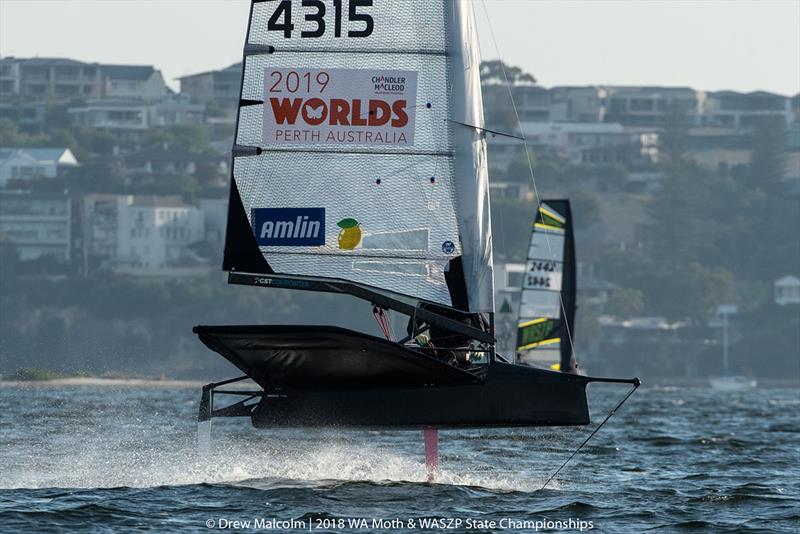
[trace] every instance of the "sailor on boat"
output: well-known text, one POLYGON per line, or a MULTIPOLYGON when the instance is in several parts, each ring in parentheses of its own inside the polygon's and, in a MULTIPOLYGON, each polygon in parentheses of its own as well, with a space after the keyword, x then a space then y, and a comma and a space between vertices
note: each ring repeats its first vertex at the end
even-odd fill
MULTIPOLYGON (((474 342, 469 336, 457 333, 435 324, 428 324, 418 318, 410 317, 406 331, 408 335, 412 336, 416 345, 422 349, 431 349, 429 354, 440 360, 455 366, 465 368, 475 364, 483 363, 483 353, 475 352, 476 346, 474 342)), ((448 309, 429 304, 424 304, 420 307, 435 310, 443 316, 464 324, 472 328, 486 332, 490 331, 491 326, 485 314, 478 314, 468 315, 451 313, 448 309)))

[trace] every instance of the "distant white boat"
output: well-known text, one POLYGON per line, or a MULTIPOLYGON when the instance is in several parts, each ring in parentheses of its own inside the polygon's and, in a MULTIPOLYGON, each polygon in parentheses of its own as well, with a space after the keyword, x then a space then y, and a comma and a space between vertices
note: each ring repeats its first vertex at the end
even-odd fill
POLYGON ((754 379, 751 379, 744 376, 736 375, 716 377, 709 378, 712 389, 720 391, 741 391, 756 387, 758 382, 754 379))
POLYGON ((718 307, 717 315, 721 317, 722 321, 721 323, 723 336, 722 342, 723 352, 723 376, 709 378, 712 389, 720 391, 741 391, 756 387, 757 383, 755 379, 751 379, 740 375, 733 375, 729 373, 728 336, 728 316, 738 312, 736 305, 722 305, 718 307))

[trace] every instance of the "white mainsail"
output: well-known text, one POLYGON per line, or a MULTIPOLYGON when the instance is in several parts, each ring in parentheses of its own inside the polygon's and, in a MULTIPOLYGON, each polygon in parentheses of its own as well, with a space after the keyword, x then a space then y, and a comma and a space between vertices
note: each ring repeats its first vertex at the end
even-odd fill
MULTIPOLYGON (((240 108, 234 149, 233 186, 261 254, 274 273, 343 279, 454 306, 457 294, 471 312, 493 312, 492 254, 486 158, 476 36, 470 1, 441 0, 348 0, 320 1, 285 0, 253 3, 246 47, 240 108)), ((233 271, 236 263, 226 258, 226 265, 233 271)), ((228 240, 236 239, 229 225, 228 240)))

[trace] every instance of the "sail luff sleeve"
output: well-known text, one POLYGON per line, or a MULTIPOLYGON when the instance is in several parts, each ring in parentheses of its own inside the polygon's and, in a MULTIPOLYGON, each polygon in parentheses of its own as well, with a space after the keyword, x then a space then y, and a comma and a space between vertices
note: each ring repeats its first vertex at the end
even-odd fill
POLYGON ((577 304, 577 263, 573 219, 569 200, 563 200, 559 208, 564 214, 566 220, 565 231, 564 270, 562 288, 562 311, 564 318, 562 326, 561 362, 560 370, 566 372, 574 372, 576 365, 574 350, 575 330, 575 319, 577 304))
POLYGON ((461 15, 461 2, 418 0, 344 0, 332 3, 279 0, 253 4, 244 64, 233 168, 234 185, 257 250, 275 273, 345 279, 452 306, 447 274, 449 263, 458 258, 471 261, 463 270, 470 310, 488 311, 486 281, 491 285, 490 238, 480 237, 488 217, 488 202, 475 202, 477 169, 485 175, 485 154, 461 153, 448 118, 468 105, 480 111, 480 95, 454 88, 451 55, 461 57, 462 39, 447 36, 452 17, 461 15), (462 184, 460 161, 467 155, 471 179, 462 184), (472 250, 477 250, 482 263, 474 263, 472 250))

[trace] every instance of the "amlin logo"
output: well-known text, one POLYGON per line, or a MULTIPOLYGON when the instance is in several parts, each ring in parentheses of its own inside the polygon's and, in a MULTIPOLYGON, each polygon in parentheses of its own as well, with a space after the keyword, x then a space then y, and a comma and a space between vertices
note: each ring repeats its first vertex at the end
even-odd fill
POLYGON ((256 241, 259 246, 323 246, 325 242, 325 208, 254 208, 251 213, 251 220, 256 241))

